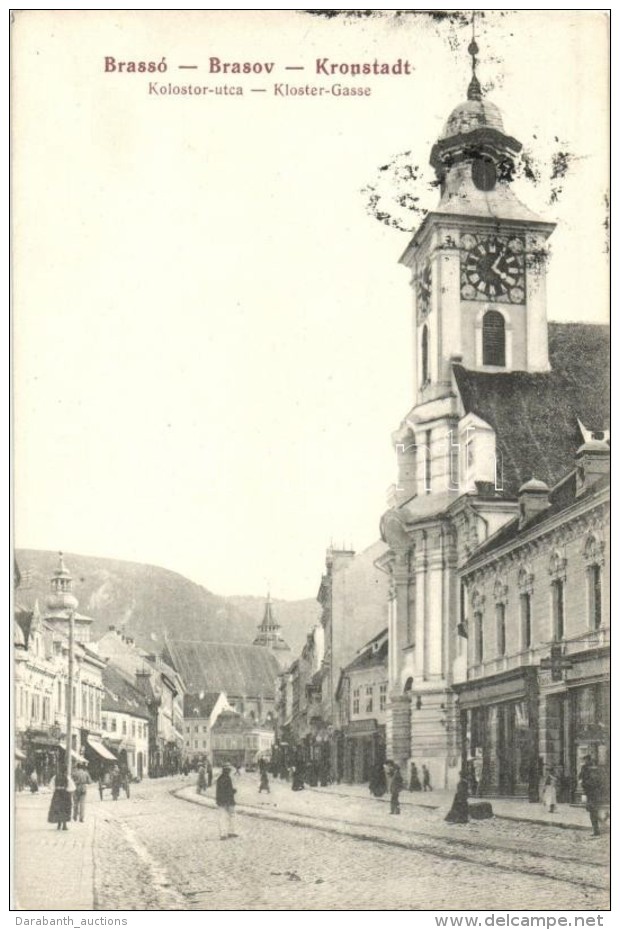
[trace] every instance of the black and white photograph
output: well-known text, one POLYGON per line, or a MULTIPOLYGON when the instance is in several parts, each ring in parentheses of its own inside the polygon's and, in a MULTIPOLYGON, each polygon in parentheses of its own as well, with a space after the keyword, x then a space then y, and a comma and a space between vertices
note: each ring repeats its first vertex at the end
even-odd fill
POLYGON ((88 912, 105 912, 107 923, 143 929, 156 912, 233 912, 410 911, 419 928, 461 925, 455 913, 481 912, 475 927, 537 926, 602 927, 611 916, 610 187, 610 10, 42 10, 10 13, 11 87, 12 630, 10 672, 11 910, 78 928, 88 912))

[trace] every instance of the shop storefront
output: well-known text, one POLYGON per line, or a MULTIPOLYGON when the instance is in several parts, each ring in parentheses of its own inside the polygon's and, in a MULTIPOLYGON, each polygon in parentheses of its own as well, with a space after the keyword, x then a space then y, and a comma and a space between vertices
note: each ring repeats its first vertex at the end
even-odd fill
POLYGON ((378 725, 376 719, 366 719, 357 721, 353 721, 344 729, 344 754, 343 781, 350 783, 368 783, 375 765, 385 763, 385 727, 378 725))
POLYGON ((559 802, 584 803, 584 798, 578 777, 587 755, 601 768, 608 795, 610 780, 610 701, 609 648, 594 656, 591 652, 570 656, 570 664, 561 683, 553 682, 551 672, 541 672, 541 763, 556 774, 559 790, 559 802))
POLYGON ((536 668, 526 667, 479 680, 456 685, 461 713, 462 743, 463 750, 462 767, 467 771, 471 790, 476 790, 480 795, 522 797, 534 801, 538 799, 539 768, 538 757, 538 693, 536 668))

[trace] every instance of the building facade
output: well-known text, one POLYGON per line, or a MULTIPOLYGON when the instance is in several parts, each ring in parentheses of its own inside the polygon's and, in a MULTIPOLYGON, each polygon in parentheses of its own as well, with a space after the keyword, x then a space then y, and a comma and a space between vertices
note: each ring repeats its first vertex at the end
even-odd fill
POLYGON ((116 756, 120 765, 128 770, 133 777, 139 780, 149 775, 149 712, 144 696, 120 669, 116 668, 112 663, 108 663, 103 672, 104 695, 101 718, 101 726, 104 745, 116 756))
POLYGON ((562 801, 581 801, 581 788, 578 778, 585 756, 590 754, 610 776, 610 575, 609 446, 603 441, 588 441, 577 452, 575 469, 550 491, 543 482, 532 480, 524 485, 519 496, 519 514, 473 555, 460 572, 466 591, 467 681, 455 686, 458 692, 465 764, 477 757, 481 760, 482 793, 496 795, 519 795, 538 799, 540 779, 550 771, 556 773, 562 801))
POLYGON ((359 650, 355 659, 341 671, 336 697, 338 709, 337 718, 337 728, 341 744, 339 756, 342 761, 342 768, 337 774, 338 781, 350 783, 368 783, 374 768, 386 761, 386 732, 388 689, 388 632, 387 628, 359 650))
POLYGON ((183 754, 184 761, 192 763, 208 758, 213 763, 212 735, 213 727, 221 712, 232 710, 225 695, 221 692, 203 693, 196 695, 187 693, 184 697, 184 731, 183 754))
POLYGON ((227 763, 236 767, 251 766, 257 765, 259 757, 270 758, 275 739, 275 734, 272 728, 254 724, 242 715, 233 711, 223 710, 217 717, 211 732, 212 759, 213 765, 220 766, 227 763))
POLYGON ((16 747, 25 755, 24 766, 27 771, 36 770, 40 781, 47 782, 55 773, 58 764, 64 757, 67 738, 67 703, 72 700, 72 723, 71 744, 75 759, 83 760, 87 741, 101 739, 101 710, 104 693, 102 678, 105 663, 89 640, 91 619, 77 612, 78 602, 73 593, 71 576, 60 553, 57 567, 50 580, 50 591, 42 611, 36 602, 32 608, 16 607, 15 622, 15 719, 16 747), (72 614, 74 622, 73 666, 73 682, 71 696, 69 692, 69 626, 72 614))
POLYGON ((547 241, 555 225, 536 215, 515 196, 514 161, 522 145, 505 131, 501 111, 482 94, 475 70, 476 56, 466 101, 454 108, 430 154, 440 193, 438 206, 426 216, 400 260, 412 272, 414 404, 393 436, 399 475, 380 525, 387 550, 376 562, 389 575, 389 666, 390 700, 387 725, 387 753, 402 765, 427 763, 434 786, 453 787, 460 772, 460 725, 454 685, 467 676, 467 648, 458 631, 464 600, 457 573, 475 549, 518 513, 518 489, 534 475, 553 487, 571 467, 575 449, 593 432, 608 428, 607 368, 608 334, 604 327, 570 324, 548 324, 546 301, 547 241))

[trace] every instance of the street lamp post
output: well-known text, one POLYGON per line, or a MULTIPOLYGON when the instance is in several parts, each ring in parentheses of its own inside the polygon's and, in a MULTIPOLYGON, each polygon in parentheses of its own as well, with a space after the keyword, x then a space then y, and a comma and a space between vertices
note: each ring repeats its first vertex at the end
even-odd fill
POLYGON ((67 779, 71 778, 72 764, 72 738, 73 716, 73 688, 74 666, 74 632, 75 610, 71 609, 69 613, 69 637, 68 670, 67 701, 66 712, 66 771, 67 779))

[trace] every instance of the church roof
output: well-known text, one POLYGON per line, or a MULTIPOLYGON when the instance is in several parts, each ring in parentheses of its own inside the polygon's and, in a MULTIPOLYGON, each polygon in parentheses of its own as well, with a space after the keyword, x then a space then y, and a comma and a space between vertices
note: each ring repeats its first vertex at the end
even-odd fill
POLYGON ((533 477, 554 486, 571 468, 576 450, 584 442, 579 423, 592 430, 608 429, 610 412, 609 375, 610 361, 609 327, 599 325, 551 323, 549 327, 549 352, 552 369, 550 373, 531 373, 525 372, 491 373, 469 370, 460 365, 452 366, 465 413, 474 413, 491 426, 496 434, 497 449, 502 454, 504 495, 515 497, 522 484, 533 477))
POLYGON ((273 698, 275 694, 275 684, 280 671, 277 660, 270 651, 260 646, 241 644, 217 643, 192 640, 168 640, 168 646, 175 667, 181 676, 189 693, 222 691, 228 696, 273 698))

